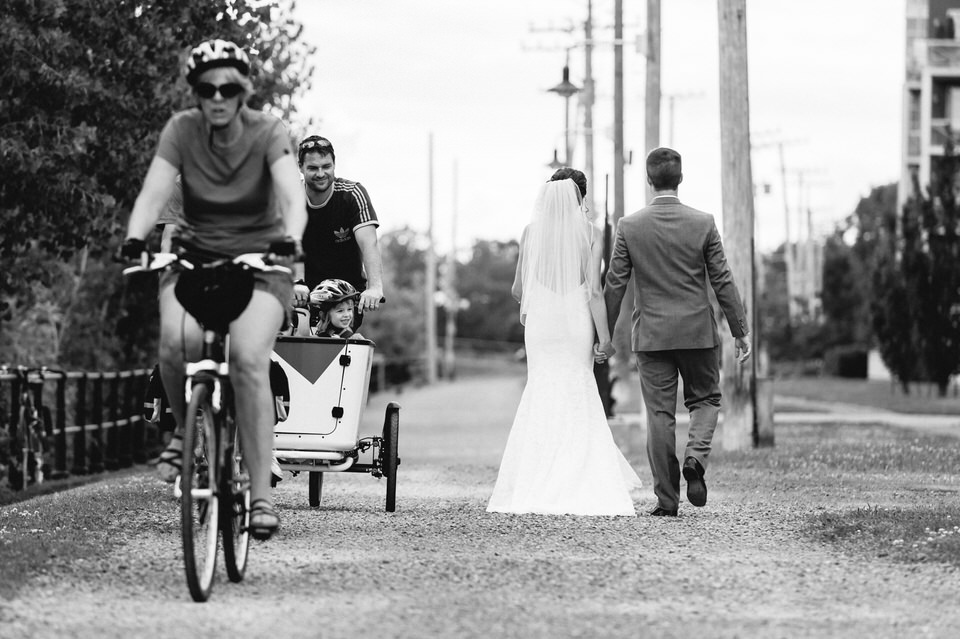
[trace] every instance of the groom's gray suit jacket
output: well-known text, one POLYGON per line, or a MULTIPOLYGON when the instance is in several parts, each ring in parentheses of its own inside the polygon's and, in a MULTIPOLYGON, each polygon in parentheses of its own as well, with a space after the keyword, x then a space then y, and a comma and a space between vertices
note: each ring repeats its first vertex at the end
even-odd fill
POLYGON ((631 273, 635 275, 635 302, 632 317, 632 351, 652 351, 712 348, 720 343, 712 306, 709 299, 708 286, 712 287, 734 337, 744 336, 749 330, 744 308, 727 263, 713 216, 684 205, 674 196, 659 196, 645 208, 621 219, 617 229, 604 294, 609 321, 612 332, 631 273))

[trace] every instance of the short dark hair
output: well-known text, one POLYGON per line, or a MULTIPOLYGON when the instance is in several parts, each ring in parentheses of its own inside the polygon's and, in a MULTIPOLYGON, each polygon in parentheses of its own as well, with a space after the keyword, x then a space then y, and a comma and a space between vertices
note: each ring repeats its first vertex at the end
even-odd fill
POLYGON ((548 181, 555 181, 569 179, 573 180, 579 190, 582 197, 586 197, 587 189, 587 180, 584 173, 576 169, 567 166, 557 169, 548 181))
POLYGON ((676 190, 682 178, 682 164, 680 154, 675 150, 665 147, 659 147, 649 152, 646 161, 646 167, 647 175, 652 185, 655 190, 676 190))
POLYGON ((322 155, 329 155, 334 162, 336 162, 334 149, 332 143, 327 139, 318 135, 312 135, 303 139, 298 146, 298 164, 302 165, 305 155, 310 152, 316 152, 322 155))

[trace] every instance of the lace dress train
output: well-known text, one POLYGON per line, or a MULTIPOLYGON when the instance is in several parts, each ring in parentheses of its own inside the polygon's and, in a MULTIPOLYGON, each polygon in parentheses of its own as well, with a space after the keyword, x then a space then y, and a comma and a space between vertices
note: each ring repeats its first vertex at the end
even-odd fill
POLYGON ((615 443, 608 425, 593 373, 593 325, 582 289, 562 297, 543 290, 528 293, 537 295, 542 303, 531 304, 525 323, 525 342, 528 370, 528 377, 506 445, 494 490, 487 508, 487 512, 635 516, 630 490, 640 486, 640 480, 615 443))

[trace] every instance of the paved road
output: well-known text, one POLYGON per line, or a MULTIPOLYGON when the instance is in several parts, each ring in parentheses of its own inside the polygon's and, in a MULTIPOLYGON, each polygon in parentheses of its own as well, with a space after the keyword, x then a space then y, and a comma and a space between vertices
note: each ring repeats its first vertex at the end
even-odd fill
POLYGON ((417 463, 455 464, 459 461, 482 465, 496 465, 499 461, 525 381, 521 370, 517 369, 509 374, 498 377, 473 377, 452 382, 442 381, 435 385, 409 389, 399 394, 387 392, 372 396, 364 415, 362 431, 371 434, 378 433, 382 426, 386 402, 395 401, 401 405, 400 416, 402 459, 417 463))

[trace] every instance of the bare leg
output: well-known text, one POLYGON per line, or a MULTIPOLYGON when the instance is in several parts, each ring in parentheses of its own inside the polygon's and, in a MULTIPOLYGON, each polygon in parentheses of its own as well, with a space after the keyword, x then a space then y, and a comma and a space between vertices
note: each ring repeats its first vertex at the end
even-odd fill
POLYGON ((251 501, 264 500, 271 504, 270 477, 270 463, 273 444, 273 401, 269 379, 270 355, 284 316, 284 309, 275 297, 263 291, 255 290, 249 304, 242 314, 230 324, 230 351, 229 355, 230 373, 235 396, 236 417, 244 458, 251 480, 251 501))
POLYGON ((160 308, 160 331, 159 358, 161 377, 166 395, 176 424, 176 429, 166 451, 161 455, 157 470, 164 481, 173 482, 178 472, 186 408, 184 398, 184 355, 189 360, 199 357, 202 334, 200 327, 192 316, 188 315, 175 297, 174 286, 170 285, 162 289, 159 296, 160 308))

